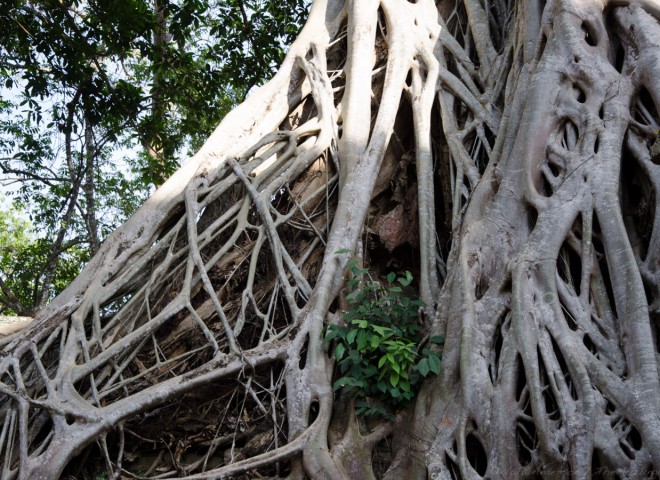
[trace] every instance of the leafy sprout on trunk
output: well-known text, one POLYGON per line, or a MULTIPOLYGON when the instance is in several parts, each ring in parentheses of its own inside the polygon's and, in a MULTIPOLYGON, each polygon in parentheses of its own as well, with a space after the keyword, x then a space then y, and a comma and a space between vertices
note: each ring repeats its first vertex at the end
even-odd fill
POLYGON ((388 274, 384 283, 372 279, 368 270, 359 266, 359 260, 355 258, 348 262, 345 268, 350 277, 346 284, 350 292, 344 297, 349 309, 344 313, 342 324, 328 324, 324 342, 334 344, 334 353, 340 377, 333 384, 333 389, 358 399, 356 414, 392 416, 395 412, 409 404, 414 398, 424 378, 430 373, 439 374, 441 353, 427 344, 442 345, 442 336, 434 336, 426 341, 420 327, 420 319, 425 302, 406 294, 413 280, 412 274, 407 270, 402 277, 393 272, 388 274))

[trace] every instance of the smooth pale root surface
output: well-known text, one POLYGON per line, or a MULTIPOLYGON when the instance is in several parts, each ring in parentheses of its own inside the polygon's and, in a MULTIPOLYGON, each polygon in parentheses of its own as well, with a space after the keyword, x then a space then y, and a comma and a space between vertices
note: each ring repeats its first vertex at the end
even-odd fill
POLYGON ((32 317, 8 316, 0 315, 0 337, 8 336, 17 332, 21 330, 31 323, 33 319, 32 317))

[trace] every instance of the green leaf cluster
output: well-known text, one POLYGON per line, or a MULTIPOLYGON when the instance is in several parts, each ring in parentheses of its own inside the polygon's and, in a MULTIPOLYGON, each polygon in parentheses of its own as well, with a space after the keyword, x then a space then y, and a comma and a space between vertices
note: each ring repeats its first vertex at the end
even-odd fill
MULTIPOLYGON (((383 284, 368 277, 368 270, 359 267, 356 258, 346 264, 351 277, 347 282, 349 292, 345 299, 349 307, 343 318, 344 323, 340 325, 329 324, 323 342, 332 344, 340 376, 334 383, 334 389, 358 398, 356 414, 387 416, 405 406, 414 398, 424 378, 431 374, 439 374, 441 365, 441 354, 439 349, 422 345, 422 336, 419 324, 420 309, 424 308, 424 303, 407 295, 404 290, 410 287, 414 276, 408 271, 402 277, 390 272, 383 284)), ((429 344, 442 345, 442 337, 432 337, 429 344)))
POLYGON ((52 274, 52 280, 48 283, 48 292, 42 292, 42 284, 40 280, 52 255, 49 242, 43 238, 35 237, 30 222, 25 219, 23 213, 12 206, 7 206, 6 200, 0 196, 0 314, 33 316, 34 312, 29 306, 34 305, 39 297, 43 295, 50 299, 63 290, 77 275, 81 266, 88 260, 87 251, 76 244, 68 246, 59 256, 59 260, 52 274))

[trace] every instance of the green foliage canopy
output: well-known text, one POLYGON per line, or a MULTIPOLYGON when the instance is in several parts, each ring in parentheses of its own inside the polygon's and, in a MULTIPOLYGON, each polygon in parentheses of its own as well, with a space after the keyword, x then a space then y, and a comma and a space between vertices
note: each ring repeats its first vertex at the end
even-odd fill
POLYGON ((2 222, 29 220, 4 239, 0 278, 5 286, 0 293, 0 304, 14 313, 31 313, 59 292, 97 248, 104 237, 137 208, 151 192, 179 166, 181 156, 195 151, 227 112, 253 89, 271 76, 283 58, 285 48, 297 34, 309 7, 307 0, 68 0, 0 0, 0 184, 13 201, 13 212, 6 207, 2 222))

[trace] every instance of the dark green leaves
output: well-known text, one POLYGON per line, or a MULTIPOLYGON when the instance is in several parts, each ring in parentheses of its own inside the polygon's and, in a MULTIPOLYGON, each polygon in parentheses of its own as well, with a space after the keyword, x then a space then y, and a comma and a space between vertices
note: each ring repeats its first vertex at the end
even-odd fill
POLYGON ((224 62, 223 76, 229 80, 234 87, 241 86, 249 88, 262 83, 273 75, 285 55, 285 47, 291 44, 297 34, 300 25, 307 14, 308 3, 300 0, 282 0, 278 1, 256 0, 227 0, 218 5, 219 11, 212 24, 210 33, 218 39, 213 50, 216 56, 224 62))
MULTIPOLYGON (((358 259, 352 259, 347 264, 346 269, 352 277, 346 282, 349 289, 346 299, 350 309, 343 316, 344 325, 328 325, 324 342, 334 345, 333 349, 339 372, 339 376, 333 386, 335 390, 345 391, 361 400, 357 404, 357 414, 389 416, 391 412, 407 405, 414 397, 424 377, 440 372, 440 352, 435 348, 420 348, 421 337, 418 319, 423 303, 404 294, 402 289, 411 286, 413 278, 410 271, 399 277, 394 273, 388 274, 384 285, 370 279, 366 270, 360 267, 358 259)), ((430 343, 438 345, 442 343, 442 337, 431 337, 430 343)))

